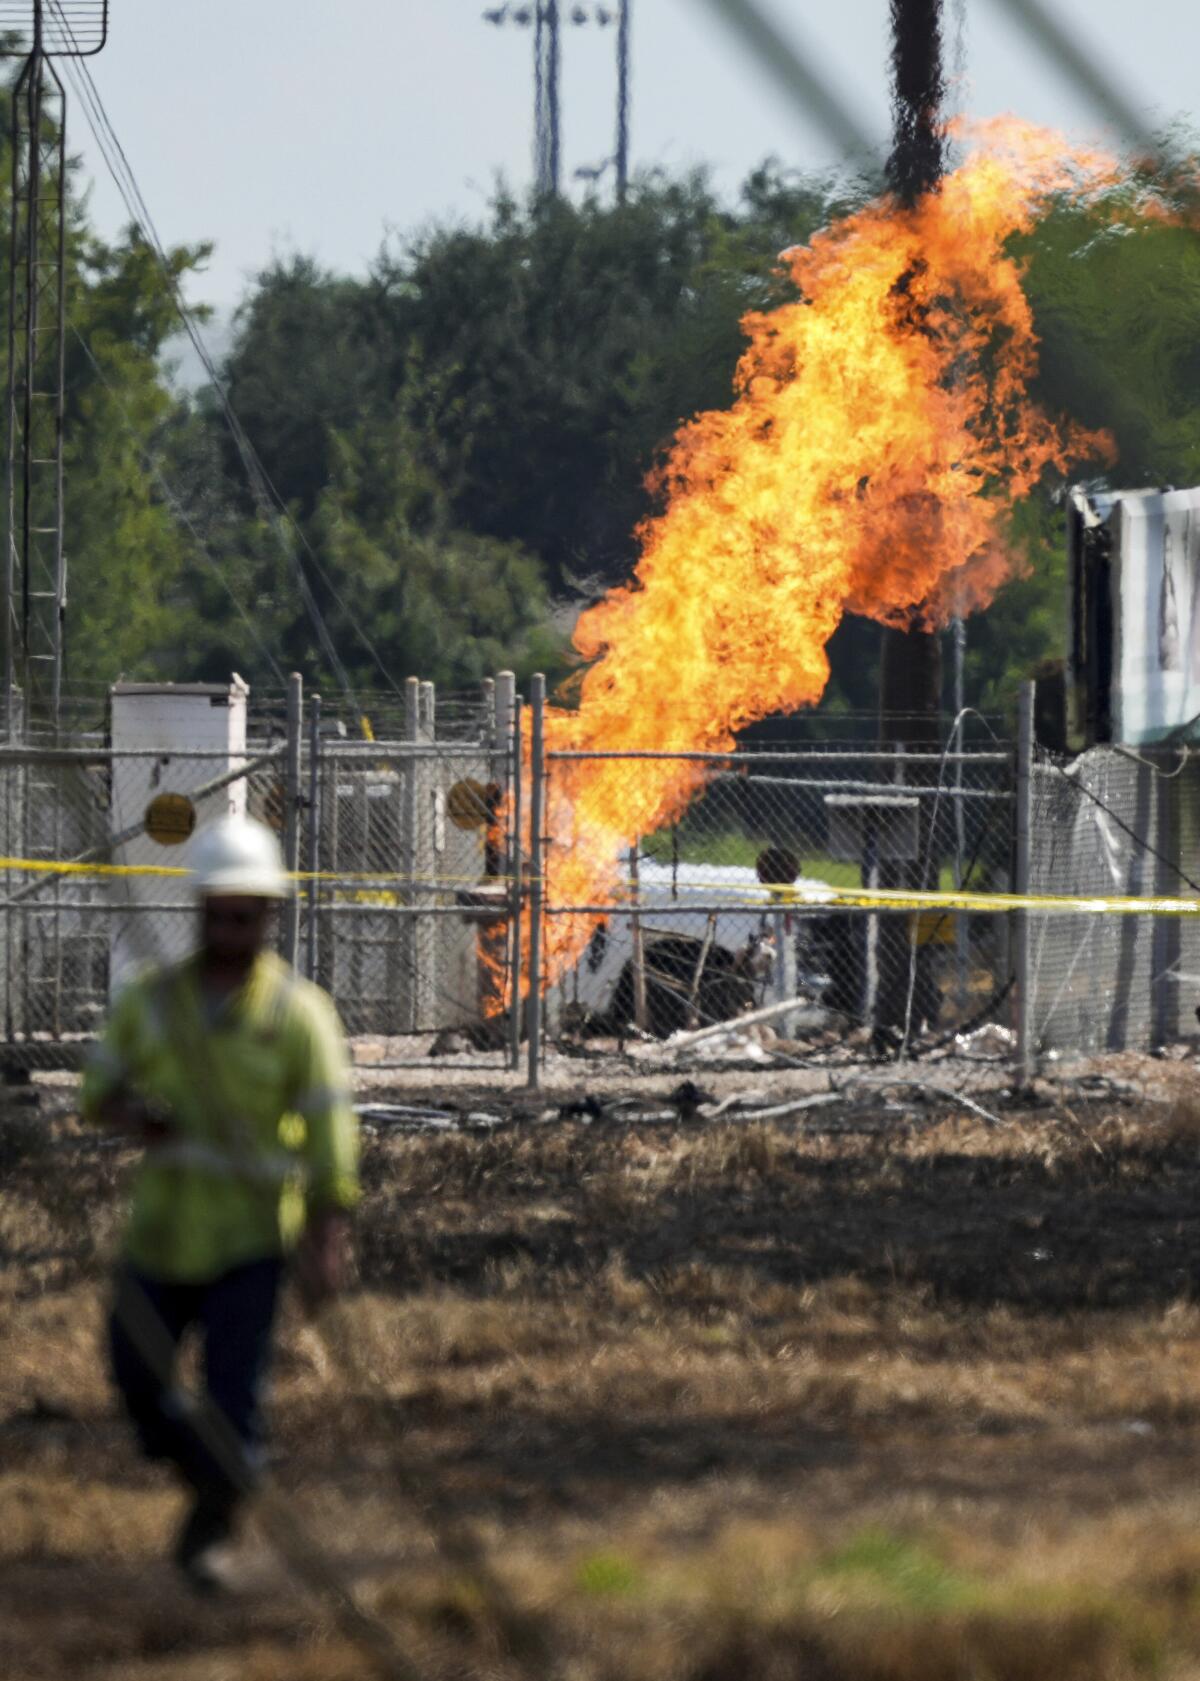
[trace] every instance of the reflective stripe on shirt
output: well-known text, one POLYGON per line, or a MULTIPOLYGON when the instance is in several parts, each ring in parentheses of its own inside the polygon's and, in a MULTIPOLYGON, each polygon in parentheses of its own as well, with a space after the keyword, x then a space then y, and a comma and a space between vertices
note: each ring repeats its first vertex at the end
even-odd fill
POLYGON ((237 1178, 274 1185, 278 1185, 301 1172, 305 1165, 299 1157, 283 1152, 257 1152, 241 1157, 200 1140, 175 1139, 151 1147, 146 1156, 147 1165, 194 1168, 222 1177, 237 1178))
POLYGON ((327 1086, 310 1088, 298 1095, 294 1102, 295 1112, 306 1118, 322 1115, 341 1105, 350 1103, 350 1093, 343 1088, 327 1086))

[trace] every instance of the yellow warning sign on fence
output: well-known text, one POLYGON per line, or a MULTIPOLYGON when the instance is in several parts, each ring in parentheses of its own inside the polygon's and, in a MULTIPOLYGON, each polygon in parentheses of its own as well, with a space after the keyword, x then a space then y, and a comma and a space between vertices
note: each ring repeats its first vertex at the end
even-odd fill
POLYGON ((196 810, 191 800, 184 794, 164 792, 155 796, 146 809, 145 818, 145 829, 148 836, 159 844, 165 846, 180 845, 190 837, 196 827, 196 810))
POLYGON ((491 816, 487 788, 475 778, 462 778, 449 789, 446 799, 446 811, 452 823, 462 831, 478 830, 488 823, 491 816))
POLYGON ((911 927, 918 946, 955 944, 957 932, 953 915, 944 910, 924 910, 912 914, 911 927))

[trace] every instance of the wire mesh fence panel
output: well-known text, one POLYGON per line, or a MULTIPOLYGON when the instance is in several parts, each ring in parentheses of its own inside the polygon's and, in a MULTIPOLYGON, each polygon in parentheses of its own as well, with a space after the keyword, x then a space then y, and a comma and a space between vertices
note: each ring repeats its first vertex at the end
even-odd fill
POLYGON ((273 763, 213 750, 120 753, 89 746, 0 751, 5 843, 0 921, 3 1037, 9 1059, 37 1065, 63 1060, 63 1047, 77 1046, 97 1030, 114 993, 133 973, 183 956, 195 943, 195 905, 184 871, 191 834, 221 813, 268 807, 279 779, 273 763))
POLYGON ((333 994, 351 1033, 396 1036, 463 1032, 476 1044, 487 1043, 490 975, 481 931, 494 919, 479 891, 503 869, 503 848, 494 844, 504 773, 484 743, 460 741, 323 747, 320 757, 318 823, 308 834, 306 857, 318 856, 320 879, 303 901, 301 945, 308 950, 307 918, 314 918, 313 976, 333 994))
MULTIPOLYGON (((1200 863, 1200 766, 1175 752, 1096 747, 1074 758, 1040 752, 1033 768, 1030 891, 1097 899, 1189 896, 1199 891, 1195 879, 1200 863)), ((1192 1036, 1196 1031, 1195 1008, 1200 999, 1200 933, 1191 917, 1094 911, 1090 914, 1035 913, 1030 917, 1029 956, 1033 1048, 1040 1053, 1144 1049, 1192 1036)))
POLYGON ((2 764, 5 833, 4 910, 0 925, 3 944, 4 1036, 39 1043, 91 1032, 107 1001, 108 953, 102 922, 105 901, 99 880, 85 877, 48 878, 36 869, 10 866, 16 861, 36 866, 88 852, 107 838, 108 777, 101 766, 30 760, 2 764))
POLYGON ((376 719, 398 720, 404 740, 367 740, 368 714, 348 721, 332 709, 303 735, 284 696, 263 694, 249 710, 237 679, 228 689, 139 685, 114 690, 97 725, 0 749, 3 843, 0 937, 0 1015, 6 1060, 29 1064, 71 1061, 100 1024, 113 994, 135 971, 182 957, 197 940, 193 890, 187 876, 193 835, 219 815, 240 812, 297 841, 298 913, 280 916, 280 949, 295 951, 300 968, 330 990, 351 1034, 395 1036, 427 1054, 440 1034, 458 1030, 471 1046, 502 1046, 505 986, 508 839, 502 829, 513 755, 506 720, 498 722, 492 689, 438 699, 428 683, 373 702, 376 719))
POLYGON ((786 1006, 772 1024, 778 1038, 804 1041, 833 1033, 894 1051, 1001 1014, 1010 976, 1008 916, 976 911, 886 909, 875 896, 882 891, 991 891, 1012 885, 1012 756, 1006 751, 919 754, 837 744, 721 755, 549 755, 546 856, 548 1020, 559 1037, 622 1035, 634 1030, 661 1038, 772 1005, 786 1006))

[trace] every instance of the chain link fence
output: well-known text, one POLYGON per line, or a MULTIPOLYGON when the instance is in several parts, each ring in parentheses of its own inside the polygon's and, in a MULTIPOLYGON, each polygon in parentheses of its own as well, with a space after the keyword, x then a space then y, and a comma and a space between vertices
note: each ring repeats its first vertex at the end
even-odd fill
POLYGON ((833 744, 724 754, 548 754, 545 850, 547 1029, 553 1042, 689 1033, 771 1007, 775 1012, 760 1036, 800 1054, 835 1040, 877 1052, 915 1051, 1002 1012, 1011 972, 1008 914, 895 909, 853 901, 863 890, 959 890, 983 894, 1012 887, 1013 756, 1005 747, 940 754, 833 744), (680 813, 627 846, 617 830, 628 814, 662 809, 666 804, 680 813))
MULTIPOLYGON (((1095 898, 1188 898, 1200 892, 1200 765, 1186 750, 1097 746, 1075 757, 1038 750, 1032 765, 1029 892, 1095 898)), ((1173 914, 1062 914, 1034 912, 1029 915, 1027 996, 1030 1045, 1034 1056, 1148 1049, 1194 1037, 1200 990, 1200 931, 1194 918, 1173 914)))
POLYGON ((304 893, 299 941, 313 976, 333 994, 350 1033, 394 1036, 460 1031, 476 1049, 488 1043, 487 982, 480 933, 492 917, 467 903, 496 871, 487 840, 497 805, 491 756, 483 744, 429 743, 422 746, 391 743, 324 749, 320 759, 319 821, 309 834, 310 851, 303 863, 317 876, 304 893))
POLYGON ((456 1054, 482 1067, 527 1067, 535 1082, 546 1047, 573 1054, 708 1035, 712 1054, 905 1060, 983 1048, 1028 1076, 1045 1056, 1146 1049, 1194 1037, 1200 989, 1200 931, 1193 916, 1150 909, 1151 900, 1200 894, 1200 769, 1185 751, 1098 747, 1074 757, 1033 749, 1031 722, 1017 750, 995 739, 940 751, 864 745, 859 731, 719 753, 542 751, 536 701, 528 729, 510 676, 476 694, 444 699, 415 681, 374 717, 393 726, 386 738, 366 740, 361 723, 293 693, 267 697, 222 746, 200 732, 142 741, 103 724, 0 748, 0 1017, 5 1061, 41 1065, 74 1062, 127 975, 190 950, 196 933, 186 873, 191 832, 224 811, 244 811, 278 830, 300 890, 279 921, 280 950, 331 993, 364 1061, 399 1067, 456 1054), (1076 909, 988 908, 991 896, 1013 892, 1075 900, 1076 909), (912 908, 914 895, 964 894, 963 902, 912 908), (1147 900, 1147 912, 1104 908, 1112 900, 1147 900))
POLYGON ((146 832, 145 814, 161 793, 159 811, 169 813, 174 799, 201 824, 228 810, 279 810, 281 748, 245 756, 232 766, 229 753, 203 749, 168 753, 136 750, 118 754, 97 744, 53 747, 0 748, 0 794, 4 809, 3 866, 0 887, 0 979, 4 1041, 9 1051, 20 1049, 27 1061, 56 1061, 64 1048, 94 1033, 107 1009, 112 989, 147 963, 180 957, 192 945, 194 913, 185 880, 177 873, 176 844, 187 838, 164 827, 158 840, 146 832))
POLYGON ((186 872, 192 834, 225 812, 247 813, 276 830, 299 881, 296 901, 280 913, 279 949, 332 993, 348 1030, 371 1061, 412 1061, 443 1050, 492 1048, 507 1061, 507 1033, 498 1011, 504 985, 504 940, 493 935, 504 894, 505 849, 496 832, 512 760, 511 728, 497 725, 493 686, 440 708, 432 685, 412 683, 395 709, 400 739, 363 740, 361 726, 300 697, 269 698, 223 745, 212 747, 205 706, 224 704, 222 694, 160 690, 166 706, 195 702, 196 734, 156 717, 138 727, 153 744, 133 746, 115 723, 0 748, 0 1020, 7 1066, 70 1065, 99 1028, 115 989, 141 968, 181 957, 195 945, 195 911, 186 872), (489 954, 491 944, 502 954, 499 975, 489 954))

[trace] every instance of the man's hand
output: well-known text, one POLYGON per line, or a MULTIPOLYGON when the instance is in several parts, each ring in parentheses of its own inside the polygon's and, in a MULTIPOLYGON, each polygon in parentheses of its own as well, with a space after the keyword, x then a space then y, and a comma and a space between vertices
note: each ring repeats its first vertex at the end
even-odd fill
POLYGON ((168 1115, 161 1105, 153 1105, 128 1090, 119 1090, 103 1101, 97 1111, 99 1120, 110 1130, 150 1149, 166 1139, 171 1130, 168 1115))
POLYGON ((314 1313, 329 1299, 344 1288, 349 1265, 349 1218, 342 1210, 327 1208, 312 1212, 296 1252, 294 1266, 296 1281, 304 1306, 310 1314, 314 1313))

